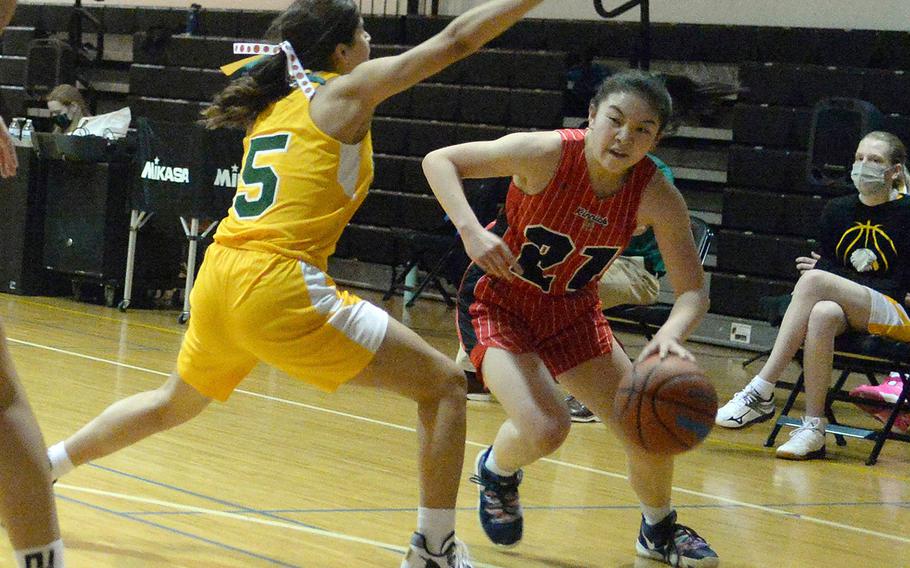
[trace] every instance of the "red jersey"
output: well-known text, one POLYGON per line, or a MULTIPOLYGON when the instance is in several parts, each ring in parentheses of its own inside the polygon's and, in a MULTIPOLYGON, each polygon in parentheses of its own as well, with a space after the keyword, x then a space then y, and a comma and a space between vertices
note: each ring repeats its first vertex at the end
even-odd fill
POLYGON ((655 164, 647 157, 633 167, 619 192, 607 198, 600 198, 594 194, 584 153, 586 131, 578 129, 558 130, 563 140, 563 155, 553 178, 543 191, 535 195, 528 195, 512 184, 509 189, 505 207, 505 218, 497 220, 495 229, 516 256, 524 272, 509 284, 522 288, 529 288, 553 295, 564 295, 595 284, 610 264, 627 246, 637 225, 637 212, 642 193, 656 170, 655 164))

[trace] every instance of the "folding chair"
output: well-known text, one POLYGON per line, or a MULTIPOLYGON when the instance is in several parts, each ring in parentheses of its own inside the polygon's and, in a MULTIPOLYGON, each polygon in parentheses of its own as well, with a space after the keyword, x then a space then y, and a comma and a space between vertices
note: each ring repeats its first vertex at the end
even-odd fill
POLYGON ((442 235, 411 230, 399 231, 395 243, 396 248, 404 249, 404 254, 397 255, 408 257, 403 266, 392 265, 392 276, 390 285, 383 297, 384 302, 398 291, 411 291, 406 282, 407 275, 414 269, 426 266, 430 269, 413 290, 405 305, 410 308, 430 284, 440 293, 449 309, 455 307, 455 301, 442 282, 441 274, 446 266, 452 261, 459 248, 460 242, 459 236, 449 231, 442 235), (438 258, 437 262, 429 268, 427 259, 438 258))
MULTIPOLYGON (((405 259, 401 268, 398 263, 392 263, 392 279, 382 300, 388 300, 395 292, 407 290, 413 293, 405 305, 410 308, 430 284, 439 291, 449 308, 455 307, 455 302, 443 283, 443 279, 457 285, 470 261, 465 253, 459 235, 446 215, 440 228, 432 232, 407 229, 399 230, 395 240, 398 250, 397 257, 405 259), (425 267, 428 271, 411 291, 405 282, 407 275, 412 269, 425 267)), ((490 178, 478 180, 465 180, 465 190, 468 201, 481 223, 486 225, 496 219, 510 183, 510 178, 490 178)))
MULTIPOLYGON (((865 463, 870 466, 875 464, 886 440, 893 439, 910 443, 910 435, 893 432, 892 428, 899 413, 907 410, 905 406, 910 390, 910 344, 862 333, 851 332, 838 337, 835 342, 834 368, 842 372, 829 391, 825 405, 825 415, 829 422, 826 432, 834 434, 838 446, 845 446, 847 437, 875 441, 873 447, 865 463), (874 386, 878 384, 876 374, 888 374, 893 371, 900 372, 903 388, 901 394, 894 404, 855 397, 842 389, 850 373, 863 373, 874 386), (846 425, 837 421, 832 408, 834 400, 890 409, 889 415, 882 428, 877 430, 846 425)), ((775 387, 790 389, 790 394, 765 444, 766 447, 773 447, 776 437, 784 425, 799 427, 801 420, 788 416, 799 393, 804 391, 804 374, 800 373, 796 382, 778 381, 775 387)), ((797 355, 797 360, 802 361, 802 349, 797 355)))
MULTIPOLYGON (((604 314, 610 319, 630 324, 650 341, 654 334, 667 320, 672 309, 672 304, 657 303, 649 305, 620 305, 604 310, 604 314)), ((714 236, 713 232, 708 224, 700 218, 690 215, 690 220, 693 236, 700 261, 704 264, 714 236)))

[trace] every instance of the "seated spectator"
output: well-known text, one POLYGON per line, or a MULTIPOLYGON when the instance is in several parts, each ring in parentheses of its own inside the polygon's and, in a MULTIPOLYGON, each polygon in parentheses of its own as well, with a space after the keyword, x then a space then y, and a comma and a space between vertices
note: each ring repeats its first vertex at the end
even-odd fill
MULTIPOLYGON (((851 396, 884 402, 895 403, 902 392, 903 384, 900 372, 891 372, 887 381, 879 385, 861 385, 850 391, 851 396)), ((886 408, 857 404, 858 407, 884 424, 891 412, 886 408)), ((893 428, 905 433, 910 432, 910 412, 900 413, 896 419, 893 428)), ((910 178, 905 163, 903 169, 903 175, 896 180, 896 185, 899 192, 906 195, 910 189, 910 178)), ((904 307, 910 305, 910 296, 904 298, 904 307)))
POLYGON ((899 191, 905 182, 906 147, 895 135, 884 132, 872 132, 862 139, 857 149, 851 177, 859 193, 833 199, 826 205, 821 218, 819 242, 822 253, 796 258, 796 265, 801 275, 795 287, 771 353, 765 365, 749 384, 717 412, 716 423, 725 428, 737 428, 770 419, 775 413, 773 391, 776 382, 801 346, 804 351, 803 369, 805 378, 806 408, 802 423, 776 451, 778 458, 799 460, 825 457, 825 403, 832 373, 834 338, 849 330, 857 330, 901 341, 910 341, 910 320, 901 303, 907 295, 910 274, 910 221, 910 199, 899 191))
POLYGON ((78 89, 72 85, 62 84, 54 88, 46 97, 48 108, 55 126, 53 133, 71 134, 76 130, 81 119, 90 115, 90 111, 83 97, 78 89))

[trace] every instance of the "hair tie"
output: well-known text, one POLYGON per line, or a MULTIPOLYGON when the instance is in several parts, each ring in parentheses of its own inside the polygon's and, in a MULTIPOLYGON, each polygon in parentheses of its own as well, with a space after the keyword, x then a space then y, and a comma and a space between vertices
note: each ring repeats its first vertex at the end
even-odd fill
POLYGON ((279 46, 286 56, 288 73, 291 79, 295 81, 297 85, 308 99, 312 99, 315 94, 315 88, 309 78, 289 41, 283 41, 279 46))
POLYGON ((308 99, 312 99, 316 90, 313 84, 289 41, 284 41, 277 45, 258 43, 233 43, 233 54, 245 54, 250 56, 243 59, 221 67, 221 71, 229 77, 235 75, 238 71, 250 69, 262 61, 264 57, 274 55, 282 51, 286 54, 287 74, 296 84, 308 99))

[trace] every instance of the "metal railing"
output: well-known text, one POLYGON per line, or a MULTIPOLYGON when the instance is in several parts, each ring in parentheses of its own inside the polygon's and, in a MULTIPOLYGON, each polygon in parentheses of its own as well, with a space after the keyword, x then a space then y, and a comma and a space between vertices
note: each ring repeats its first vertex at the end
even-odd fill
POLYGON ((440 0, 359 0, 359 6, 361 13, 368 15, 392 17, 406 15, 427 15, 436 16, 439 12, 440 0))
POLYGON ((602 18, 611 19, 616 17, 636 7, 640 6, 641 10, 641 15, 639 33, 639 42, 630 59, 630 66, 646 70, 650 68, 651 53, 650 0, 631 0, 612 10, 606 10, 603 5, 603 0, 594 0, 594 6, 596 11, 602 18))

